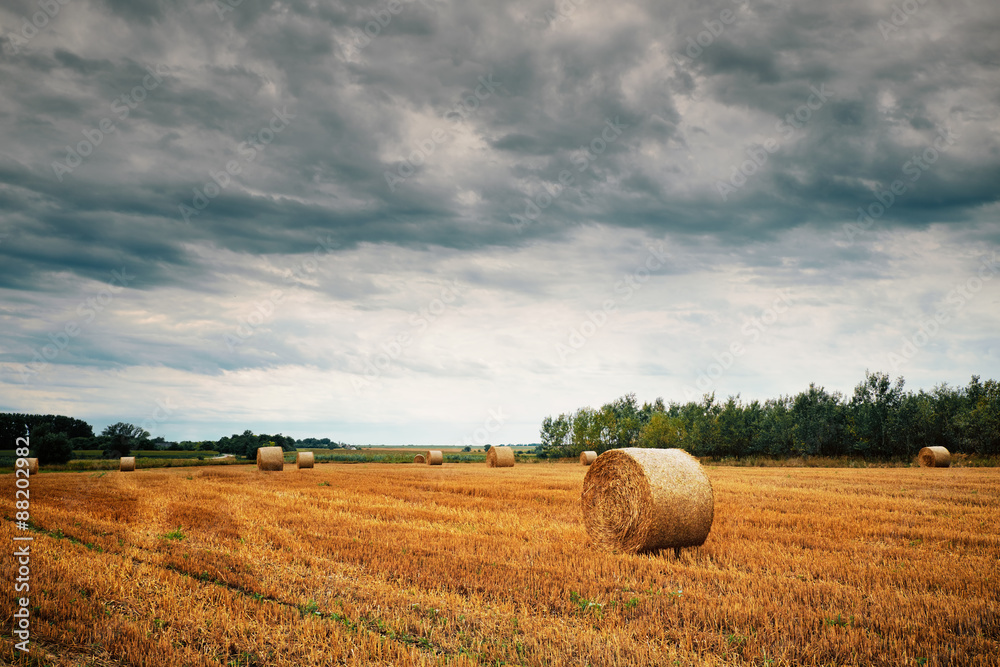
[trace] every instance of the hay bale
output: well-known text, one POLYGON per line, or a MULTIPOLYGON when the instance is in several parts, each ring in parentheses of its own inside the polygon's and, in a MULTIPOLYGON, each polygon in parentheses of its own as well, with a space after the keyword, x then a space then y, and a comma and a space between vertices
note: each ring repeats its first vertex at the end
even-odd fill
POLYGON ((597 546, 632 553, 646 552, 673 547, 677 552, 681 547, 702 545, 708 536, 714 516, 714 501, 711 483, 698 461, 681 449, 664 449, 624 448, 605 452, 596 459, 585 476, 581 501, 585 526, 591 542, 597 546))
POLYGON ((507 446, 494 446, 489 449, 486 458, 488 467, 492 468, 497 467, 514 467, 515 463, 515 456, 512 448, 507 446))
POLYGON ((257 449, 257 458, 256 456, 258 470, 263 471, 282 471, 284 463, 283 452, 281 447, 273 446, 275 447, 261 447, 257 449))
POLYGON ((443 453, 439 450, 429 450, 427 457, 427 463, 430 465, 443 465, 443 453))
POLYGON ((416 454, 414 458, 414 463, 422 464, 426 463, 426 459, 424 455, 420 454, 416 454))
POLYGON ((588 451, 581 452, 580 459, 580 463, 585 466, 590 466, 596 459, 598 455, 595 451, 588 451))
POLYGON ((300 470, 306 468, 314 468, 315 460, 314 452, 297 452, 296 457, 296 468, 300 470))
POLYGON ((925 447, 920 450, 918 454, 918 459, 920 466, 927 467, 949 467, 951 458, 950 453, 945 447, 936 446, 925 447))
POLYGON ((29 476, 38 474, 39 470, 39 464, 37 458, 27 458, 28 466, 28 470, 29 476))
POLYGON ((119 471, 126 472, 134 471, 136 467, 136 457, 120 457, 120 462, 119 471))

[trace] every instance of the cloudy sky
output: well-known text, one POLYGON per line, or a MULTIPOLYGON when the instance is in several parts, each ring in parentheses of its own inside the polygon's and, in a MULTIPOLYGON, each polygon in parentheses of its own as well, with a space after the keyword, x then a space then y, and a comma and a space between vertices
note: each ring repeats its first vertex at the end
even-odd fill
POLYGON ((0 410, 73 415, 96 425, 129 420, 170 439, 215 438, 245 429, 368 443, 536 442, 541 418, 635 392, 640 401, 697 399, 706 391, 752 399, 798 392, 813 382, 848 394, 868 369, 904 376, 912 389, 1000 375, 1000 5, 990 0, 663 2, 374 0, 354 3, 328 0, 4 0, 0 22, 0 410))

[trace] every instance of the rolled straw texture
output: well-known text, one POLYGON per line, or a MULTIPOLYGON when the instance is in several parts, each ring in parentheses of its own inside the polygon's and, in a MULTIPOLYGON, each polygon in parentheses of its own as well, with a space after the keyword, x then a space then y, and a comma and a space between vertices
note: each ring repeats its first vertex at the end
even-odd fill
POLYGON ((426 459, 424 455, 420 454, 416 454, 414 458, 414 463, 422 464, 426 463, 426 459))
POLYGON ((315 460, 315 456, 313 452, 297 452, 296 459, 296 463, 297 469, 314 468, 315 460))
POLYGON ((439 450, 432 450, 428 452, 427 459, 427 463, 430 465, 443 465, 443 453, 439 450))
POLYGON ((38 474, 39 468, 38 458, 27 458, 28 466, 28 470, 29 476, 32 475, 38 474))
POLYGON ((950 452, 944 447, 936 446, 925 447, 920 450, 918 454, 918 460, 920 465, 924 467, 950 467, 950 452))
POLYGON ((625 448, 608 451, 600 455, 590 467, 585 477, 581 499, 585 527, 592 543, 597 546, 630 553, 647 552, 665 548, 703 545, 710 531, 714 514, 714 500, 711 484, 700 463, 682 449, 625 448))
POLYGON ((283 470, 284 461, 282 447, 262 447, 257 449, 257 466, 259 471, 279 471, 283 470))
POLYGON ((489 449, 486 458, 488 467, 492 468, 497 467, 513 467, 515 464, 515 458, 514 451, 509 446, 494 446, 489 449))
POLYGON ((120 464, 119 471, 125 472, 134 471, 136 467, 136 457, 120 457, 120 464))
POLYGON ((585 466, 589 466, 596 460, 598 455, 595 451, 583 451, 580 456, 580 463, 585 466))

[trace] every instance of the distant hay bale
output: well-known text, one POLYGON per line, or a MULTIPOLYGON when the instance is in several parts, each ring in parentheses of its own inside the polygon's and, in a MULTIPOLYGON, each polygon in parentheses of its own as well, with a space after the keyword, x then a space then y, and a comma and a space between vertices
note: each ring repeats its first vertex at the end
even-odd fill
POLYGON ((920 450, 918 454, 918 460, 920 465, 924 467, 949 467, 951 458, 950 452, 944 447, 936 446, 925 447, 920 450))
POLYGON ((443 453, 439 450, 429 450, 427 457, 427 463, 430 465, 443 465, 443 453))
POLYGON ((594 451, 583 451, 580 456, 580 463, 585 466, 589 466, 595 461, 597 457, 597 453, 594 451))
POLYGON ((297 469, 314 468, 315 460, 314 452, 308 451, 310 452, 297 452, 296 459, 296 465, 297 469))
POLYGON ((426 459, 424 455, 420 454, 416 454, 414 458, 414 463, 422 464, 426 463, 426 459))
POLYGON ((283 471, 284 457, 282 447, 274 447, 261 447, 257 449, 257 466, 259 471, 283 471))
POLYGON ((605 452, 598 457, 590 467, 585 477, 581 499, 584 522, 590 541, 597 546, 630 553, 646 552, 673 547, 677 552, 682 547, 702 545, 708 536, 714 517, 714 501, 711 483, 698 461, 681 449, 624 448, 605 452))
POLYGON ((497 467, 514 467, 515 463, 515 457, 513 449, 508 446, 494 446, 489 449, 486 458, 488 467, 492 468, 497 467))
POLYGON ((120 457, 120 462, 119 471, 126 472, 134 471, 136 467, 136 457, 120 457))
POLYGON ((28 466, 28 471, 29 475, 34 475, 38 474, 39 468, 38 458, 27 458, 28 466))

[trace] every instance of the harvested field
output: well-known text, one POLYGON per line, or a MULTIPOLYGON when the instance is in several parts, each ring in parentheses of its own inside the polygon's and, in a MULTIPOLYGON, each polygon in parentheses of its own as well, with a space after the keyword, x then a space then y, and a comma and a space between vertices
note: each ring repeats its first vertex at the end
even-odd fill
MULTIPOLYGON (((609 665, 993 665, 1000 650, 1000 594, 995 567, 1000 555, 1000 478, 994 469, 924 469, 706 468, 715 494, 715 521, 703 547, 643 555, 620 555, 589 548, 581 517, 580 492, 588 468, 575 464, 520 465, 505 472, 502 485, 484 465, 419 466, 318 464, 308 477, 291 470, 261 474, 253 466, 143 470, 128 474, 44 473, 31 478, 31 519, 35 527, 31 564, 32 646, 40 664, 160 665, 494 664, 609 665)), ((1 539, 12 544, 13 494, 3 495, 1 539)), ((3 659, 11 660, 12 605, 3 605, 3 659)), ((14 558, 0 558, 0 578, 14 581, 14 558)))

